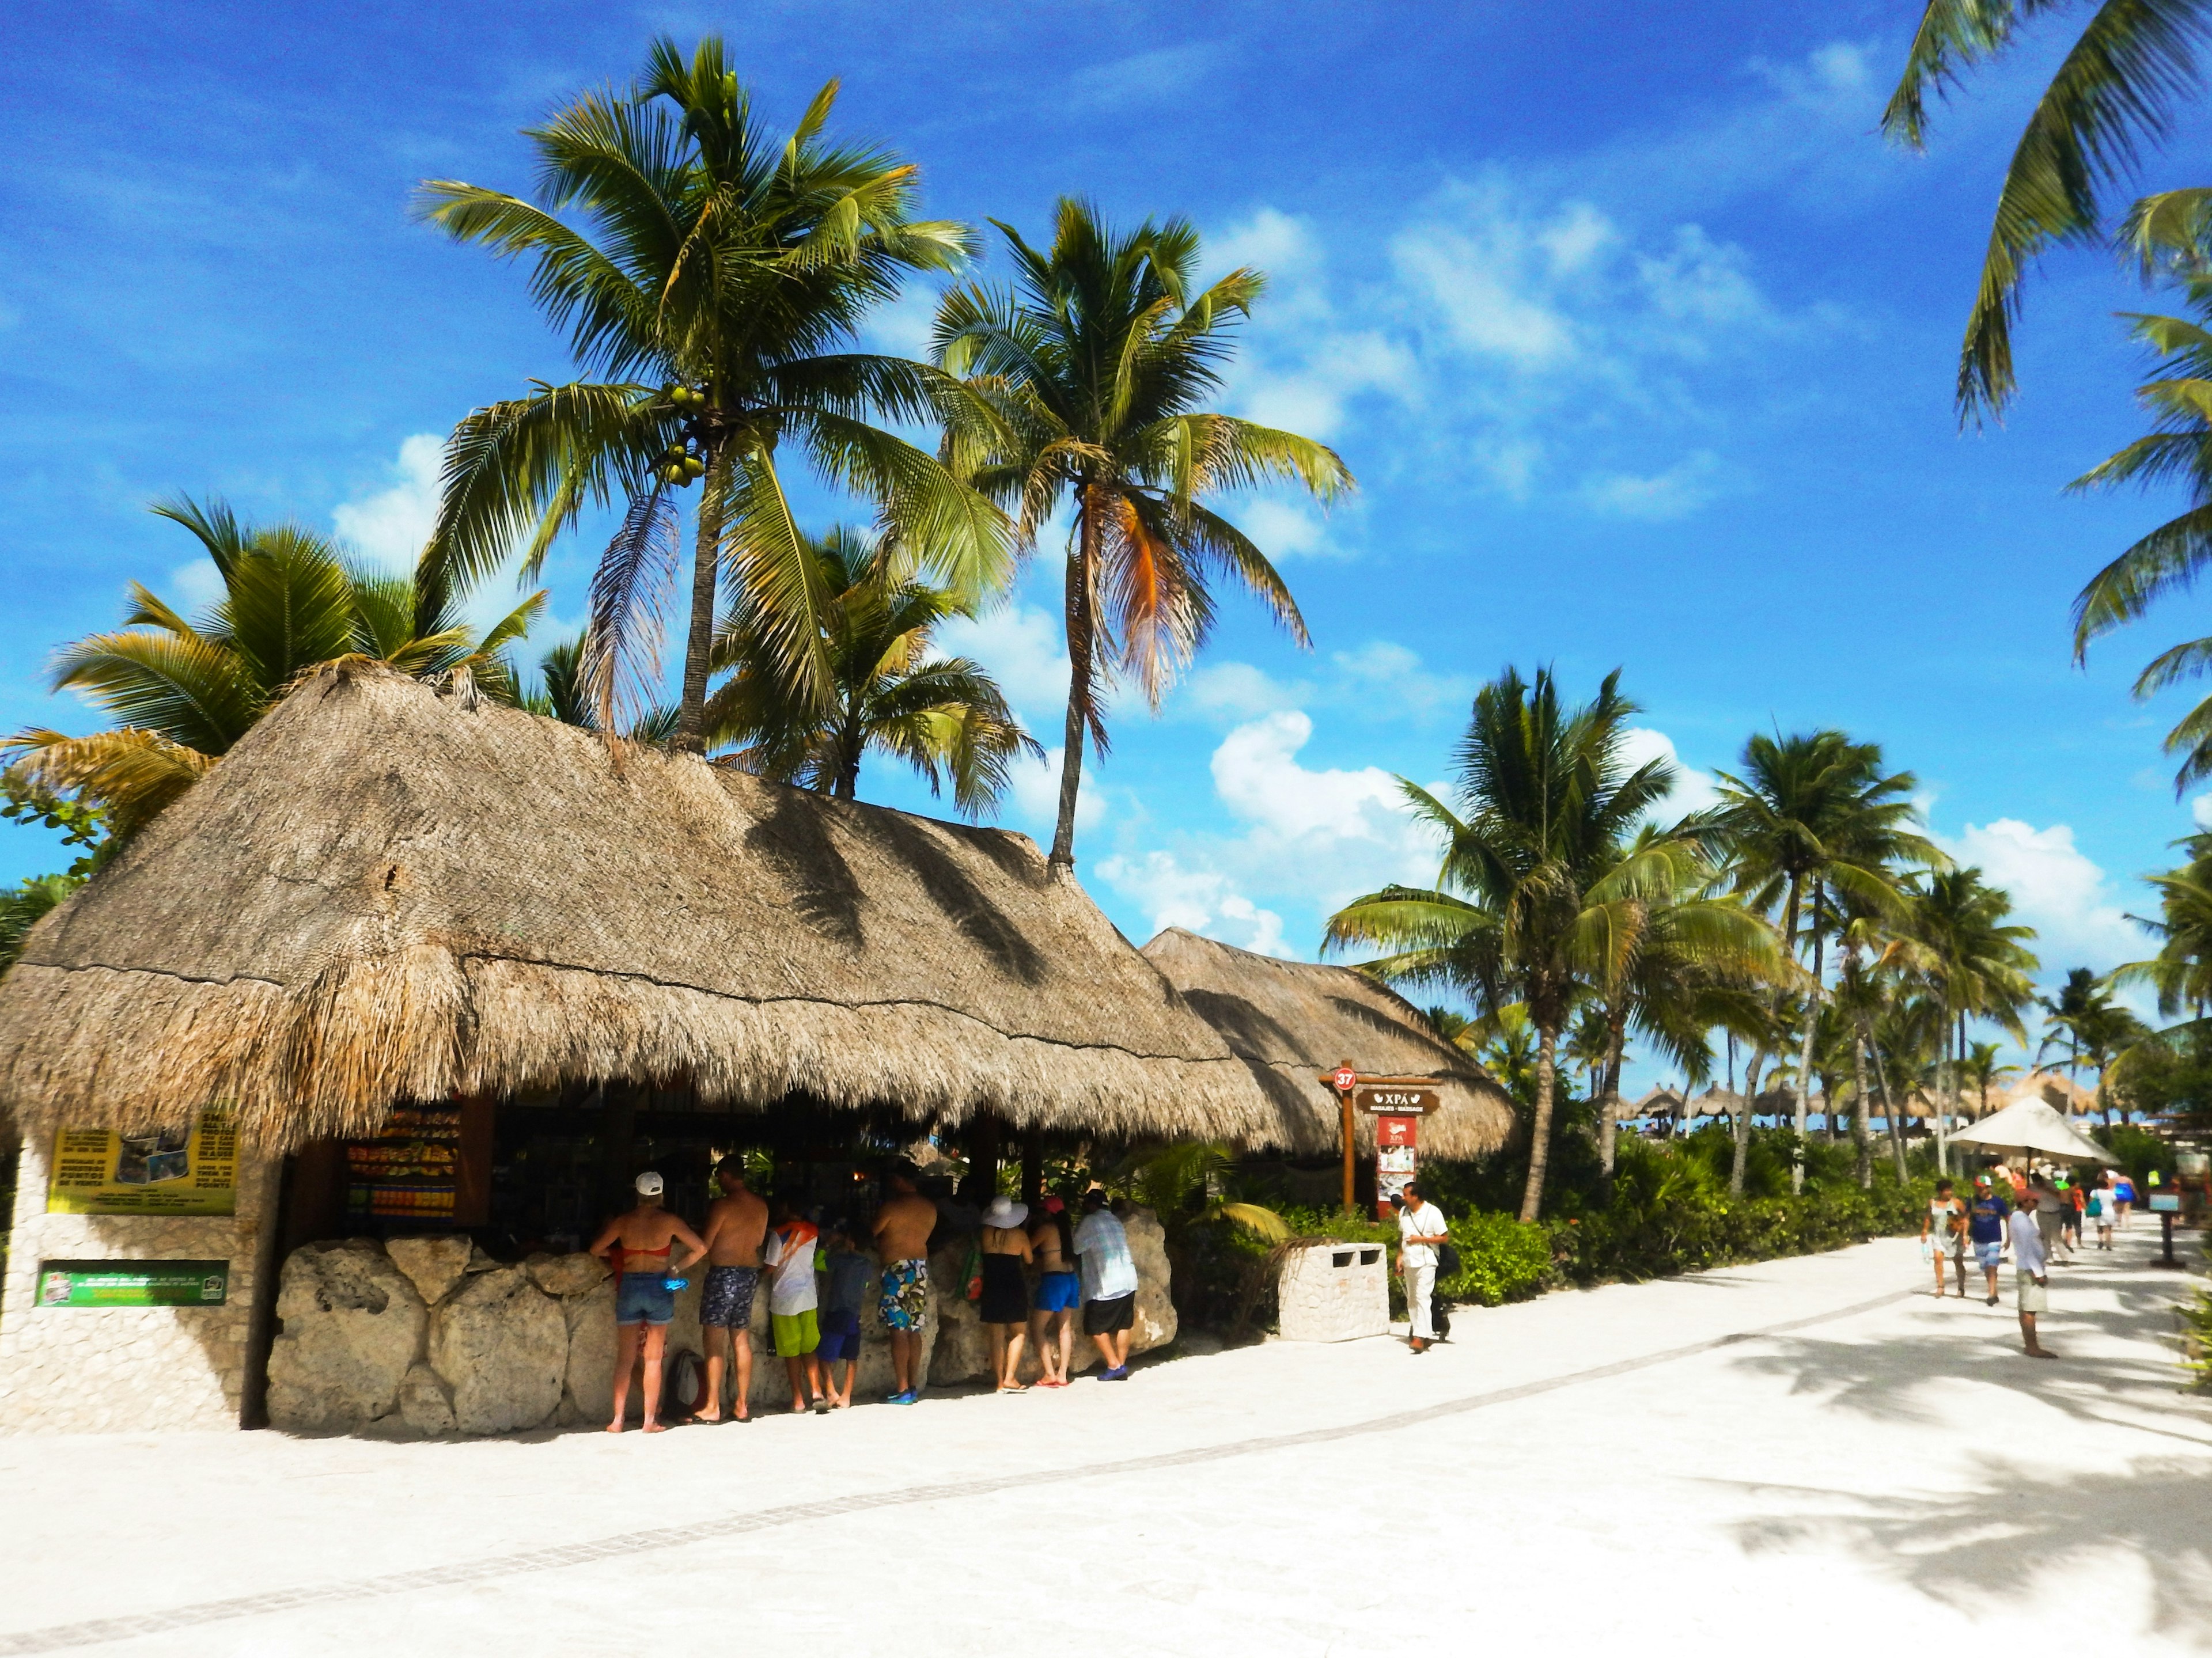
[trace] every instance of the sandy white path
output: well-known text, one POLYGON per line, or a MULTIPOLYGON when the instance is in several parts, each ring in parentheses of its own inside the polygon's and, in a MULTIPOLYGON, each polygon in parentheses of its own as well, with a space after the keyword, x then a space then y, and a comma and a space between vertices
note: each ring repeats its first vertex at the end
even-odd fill
POLYGON ((2148 1236, 2136 1231, 2115 1257, 2058 1269, 2047 1337, 2063 1363, 2020 1357, 2009 1307, 1927 1297, 1916 1247, 1905 1242, 1461 1315, 1453 1343, 1417 1360, 1395 1343, 1266 1346, 1146 1367, 1133 1382, 712 1428, 421 1446, 236 1434, 0 1439, 0 1654, 70 1649, 173 1655, 701 1653, 822 1643, 906 1657, 1100 1645, 1081 1633, 1103 1618, 1135 1653, 1381 1654, 1425 1627, 1457 1652, 1506 1642, 1574 1652, 1628 1641, 1642 1650, 1864 1652, 1885 1637, 1921 1644, 2092 1619, 2096 1641, 2154 1653, 2212 1649, 2212 1400, 2179 1392, 2171 1340, 2176 1278, 2145 1270, 2148 1236))

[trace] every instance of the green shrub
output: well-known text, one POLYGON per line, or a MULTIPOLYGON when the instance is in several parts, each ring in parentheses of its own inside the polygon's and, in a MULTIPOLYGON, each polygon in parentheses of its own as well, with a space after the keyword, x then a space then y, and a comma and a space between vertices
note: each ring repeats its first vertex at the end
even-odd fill
POLYGON ((2182 1363, 2196 1377, 2194 1385, 2199 1388, 2212 1388, 2212 1291, 2198 1290, 2191 1302, 2176 1309, 2182 1326, 2184 1349, 2182 1363))
POLYGON ((1461 1257, 1461 1271, 1439 1279, 1437 1290, 1446 1301, 1493 1306, 1531 1297, 1550 1286, 1554 1274, 1553 1243, 1548 1230, 1540 1224, 1523 1224, 1508 1214, 1474 1212, 1451 1220, 1448 1230, 1461 1257))

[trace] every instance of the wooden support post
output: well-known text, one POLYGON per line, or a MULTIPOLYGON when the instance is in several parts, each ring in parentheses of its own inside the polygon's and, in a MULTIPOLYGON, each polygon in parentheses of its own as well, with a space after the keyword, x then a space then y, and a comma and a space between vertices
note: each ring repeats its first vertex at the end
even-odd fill
POLYGON ((1021 1197, 1024 1203, 1033 1207, 1039 1203, 1042 1195, 1042 1178, 1043 1137, 1041 1128, 1030 1127, 1023 1134, 1021 1197))

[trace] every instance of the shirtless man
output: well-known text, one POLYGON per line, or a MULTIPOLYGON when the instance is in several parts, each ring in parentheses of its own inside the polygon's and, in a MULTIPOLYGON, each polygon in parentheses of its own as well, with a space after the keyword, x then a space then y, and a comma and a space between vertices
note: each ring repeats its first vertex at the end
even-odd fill
POLYGON ((733 1355, 735 1373, 734 1420, 748 1422, 752 1359, 749 1330, 768 1218, 767 1204, 746 1187, 742 1158, 733 1155, 721 1160, 715 1175, 724 1195, 710 1204, 704 1234, 708 1265, 702 1300, 701 1323, 708 1333, 708 1401, 699 1419, 710 1423, 720 1422, 725 1370, 733 1355))
POLYGON ((618 1341, 613 1385, 612 1417, 606 1432, 623 1432, 632 1369, 643 1355, 643 1429, 647 1434, 665 1430, 658 1418, 665 1333, 674 1312, 674 1294, 666 1281, 706 1255, 707 1245, 681 1218, 662 1208, 664 1181, 658 1172, 647 1171, 636 1176, 637 1206, 610 1222, 589 1252, 605 1258, 617 1276, 616 1307, 618 1341), (689 1253, 681 1261, 671 1260, 672 1248, 680 1242, 689 1253))
POLYGON ((885 1181, 890 1194, 878 1212, 871 1228, 878 1256, 883 1266, 880 1309, 888 1329, 896 1388, 887 1402, 910 1405, 917 1401, 921 1382, 918 1370, 927 1309, 928 1240, 938 1219, 935 1204, 920 1194, 910 1171, 896 1168, 885 1181))

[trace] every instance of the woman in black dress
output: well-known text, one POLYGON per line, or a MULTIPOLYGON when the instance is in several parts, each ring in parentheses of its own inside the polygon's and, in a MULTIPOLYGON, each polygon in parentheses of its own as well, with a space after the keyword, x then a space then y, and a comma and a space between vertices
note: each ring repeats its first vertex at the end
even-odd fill
POLYGON ((1029 1312, 1029 1297, 1024 1267, 1032 1258, 1031 1245, 1024 1227, 1028 1213, 1027 1206, 1000 1195, 994 1197, 983 1215, 981 1242, 981 1280, 979 1315, 990 1339, 997 1392, 1012 1394, 1028 1391, 1018 1377, 1029 1312))

